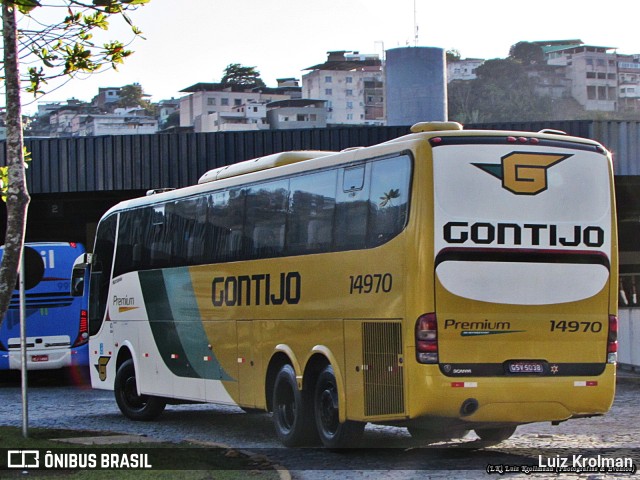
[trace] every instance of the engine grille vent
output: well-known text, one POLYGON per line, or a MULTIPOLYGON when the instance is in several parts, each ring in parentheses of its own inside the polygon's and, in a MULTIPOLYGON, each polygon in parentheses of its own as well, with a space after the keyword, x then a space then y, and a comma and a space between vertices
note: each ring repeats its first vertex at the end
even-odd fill
POLYGON ((365 410, 365 415, 370 416, 400 414, 404 412, 404 398, 402 344, 402 331, 400 323, 384 322, 366 322, 362 324, 364 376, 365 410))

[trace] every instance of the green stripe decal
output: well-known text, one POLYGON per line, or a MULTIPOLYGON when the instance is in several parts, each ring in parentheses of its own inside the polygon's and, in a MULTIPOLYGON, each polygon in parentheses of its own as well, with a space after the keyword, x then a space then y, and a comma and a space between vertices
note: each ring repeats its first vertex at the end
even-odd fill
POLYGON ((193 290, 189 271, 187 267, 167 270, 142 271, 138 273, 151 328, 155 341, 165 365, 177 376, 184 377, 235 381, 223 368, 213 352, 208 347, 209 343, 200 317, 198 307, 193 290))

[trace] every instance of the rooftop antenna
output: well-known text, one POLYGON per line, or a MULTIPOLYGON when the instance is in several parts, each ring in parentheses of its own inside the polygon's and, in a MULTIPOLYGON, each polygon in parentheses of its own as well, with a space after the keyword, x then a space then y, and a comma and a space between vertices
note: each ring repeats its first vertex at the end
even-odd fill
POLYGON ((418 45, 418 34, 419 28, 417 22, 417 9, 416 0, 414 0, 414 46, 417 47, 418 45))

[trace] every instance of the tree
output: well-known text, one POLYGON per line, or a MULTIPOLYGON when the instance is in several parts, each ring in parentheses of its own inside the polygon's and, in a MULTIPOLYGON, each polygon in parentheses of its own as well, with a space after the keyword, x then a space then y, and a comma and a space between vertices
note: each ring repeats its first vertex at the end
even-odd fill
POLYGON ((465 84, 451 85, 449 89, 449 112, 451 118, 460 121, 496 122, 509 121, 531 121, 551 118, 552 105, 551 98, 538 95, 536 91, 536 78, 529 75, 527 68, 510 56, 509 58, 488 60, 476 69, 477 78, 465 84))
POLYGON ((141 106, 144 100, 144 93, 141 85, 136 83, 130 85, 126 85, 120 88, 119 94, 119 99, 118 103, 120 107, 125 108, 131 108, 141 106))
POLYGON ((456 49, 450 49, 446 51, 446 62, 449 63, 460 61, 461 57, 461 53, 456 49))
POLYGON ((70 79, 80 73, 92 73, 105 66, 115 67, 132 53, 120 40, 111 41, 98 45, 93 39, 93 31, 108 30, 110 18, 120 18, 130 25, 134 37, 139 37, 141 33, 129 18, 128 13, 151 0, 54 0, 51 4, 43 5, 40 0, 0 0, 2 8, 3 38, 3 77, 6 97, 7 165, 0 172, 0 189, 6 199, 7 223, 4 254, 0 266, 0 321, 1 325, 16 283, 25 234, 27 212, 30 199, 26 186, 25 167, 25 157, 21 117, 21 87, 34 95, 42 94, 44 87, 49 80, 66 76, 70 79), (45 22, 37 16, 45 10, 49 15, 60 11, 64 16, 57 22, 45 22), (30 17, 26 29, 18 29, 17 16, 30 17), (21 77, 20 63, 28 66, 25 77, 21 77))
POLYGON ((225 68, 224 75, 220 83, 226 86, 237 85, 251 87, 265 87, 265 83, 260 77, 260 72, 256 70, 256 66, 249 67, 234 63, 235 64, 230 64, 225 68))
POLYGON ((524 65, 540 65, 544 64, 544 54, 541 46, 529 42, 521 41, 511 46, 509 52, 509 57, 524 65))
POLYGON ((155 115, 157 112, 157 106, 153 104, 148 100, 145 97, 142 86, 139 84, 136 83, 124 86, 120 88, 118 106, 122 108, 131 108, 140 107, 144 109, 148 115, 155 115))

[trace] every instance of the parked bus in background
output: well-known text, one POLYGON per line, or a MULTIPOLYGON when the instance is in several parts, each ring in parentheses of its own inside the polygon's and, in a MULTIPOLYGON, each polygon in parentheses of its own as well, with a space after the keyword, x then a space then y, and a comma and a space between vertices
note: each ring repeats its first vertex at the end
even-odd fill
POLYGON ((409 135, 379 145, 340 152, 286 152, 212 170, 194 186, 122 202, 106 213, 99 223, 91 267, 90 330, 91 381, 94 388, 113 389, 120 410, 131 419, 148 420, 160 414, 168 401, 214 402, 271 411, 277 436, 287 447, 319 442, 331 449, 355 445, 367 422, 407 427, 411 435, 423 440, 459 437, 472 429, 484 442, 498 442, 511 436, 518 425, 534 422, 557 422, 607 413, 614 398, 617 342, 617 242, 611 157, 599 143, 554 132, 464 131, 458 123, 416 124, 409 135))
MULTIPOLYGON (((24 255, 26 267, 39 270, 39 274, 31 278, 28 271, 25 278, 27 370, 59 369, 68 367, 86 370, 88 366, 88 320, 87 313, 88 291, 88 278, 86 270, 79 273, 73 279, 72 270, 76 259, 85 253, 85 248, 81 243, 57 242, 26 243, 24 255)), ((19 291, 15 289, 8 311, 0 328, 0 370, 21 370, 20 325, 20 308, 19 291)), ((0 255, 4 250, 0 246, 0 255)))

